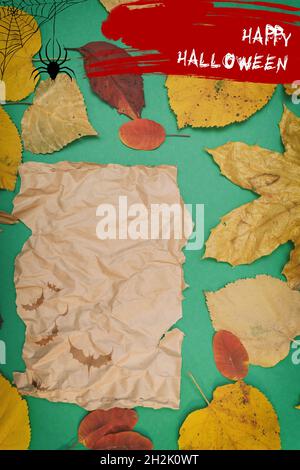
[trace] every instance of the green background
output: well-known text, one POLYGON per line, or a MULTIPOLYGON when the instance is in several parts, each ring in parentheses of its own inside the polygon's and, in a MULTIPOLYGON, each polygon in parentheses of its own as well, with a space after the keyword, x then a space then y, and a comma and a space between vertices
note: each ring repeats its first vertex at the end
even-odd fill
MULTIPOLYGON (((243 123, 232 125, 222 129, 186 129, 180 132, 191 135, 189 139, 169 138, 161 148, 152 152, 135 151, 123 146, 118 137, 118 128, 129 119, 120 115, 91 92, 88 80, 84 78, 82 61, 76 52, 71 52, 72 61, 68 64, 75 70, 78 83, 85 99, 91 123, 100 134, 100 138, 85 138, 70 145, 61 151, 48 156, 33 155, 25 151, 23 157, 24 161, 35 160, 51 163, 63 160, 103 163, 118 163, 126 165, 143 164, 148 165, 169 164, 178 166, 180 190, 186 203, 205 203, 205 238, 226 212, 256 198, 251 192, 241 189, 222 176, 205 149, 212 148, 230 141, 242 141, 278 151, 283 151, 278 127, 284 103, 299 116, 300 106, 292 105, 290 97, 286 97, 280 85, 268 106, 243 123)), ((264 273, 283 279, 281 271, 289 256, 291 243, 276 250, 273 254, 250 265, 233 268, 228 265, 211 260, 202 260, 203 250, 186 252, 185 278, 190 287, 185 292, 183 307, 183 318, 177 325, 184 333, 181 403, 180 410, 157 410, 138 408, 139 420, 137 429, 152 439, 155 449, 177 449, 178 429, 189 412, 206 405, 186 374, 191 370, 209 399, 217 386, 228 383, 217 370, 213 359, 212 344, 213 330, 204 299, 203 291, 219 289, 229 282, 242 278, 264 273)), ((13 277, 15 256, 19 253, 30 232, 25 226, 19 224, 15 226, 4 226, 0 236, 0 277, 1 281, 0 300, 0 311, 4 321, 0 336, 7 344, 7 365, 0 367, 3 374, 12 381, 12 371, 23 371, 22 351, 25 328, 16 311, 13 277)), ((300 449, 300 411, 293 409, 300 400, 299 367, 292 364, 291 354, 274 368, 251 367, 246 382, 259 388, 272 402, 280 420, 283 449, 300 449)), ((32 433, 31 449, 62 449, 75 437, 78 425, 86 411, 74 405, 51 403, 43 399, 28 398, 32 433)), ((66 47, 77 47, 91 41, 104 39, 100 31, 100 26, 107 13, 97 0, 88 0, 87 4, 75 6, 57 17, 57 39, 66 47)), ((163 76, 149 75, 144 77, 146 106, 142 117, 153 119, 164 125, 168 134, 177 133, 176 119, 169 107, 163 76)), ((0 209, 11 211, 14 194, 1 190, 0 197, 0 209)), ((19 127, 25 106, 12 105, 5 107, 19 127)), ((51 37, 51 25, 47 24, 42 30, 43 44, 51 37)), ((284 2, 296 6, 299 2, 284 2)))

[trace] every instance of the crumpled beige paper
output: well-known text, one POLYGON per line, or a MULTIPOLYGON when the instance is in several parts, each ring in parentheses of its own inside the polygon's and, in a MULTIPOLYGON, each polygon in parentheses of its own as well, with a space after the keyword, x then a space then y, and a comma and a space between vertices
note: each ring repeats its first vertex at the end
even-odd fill
POLYGON ((26 325, 26 338, 23 353, 26 369, 26 373, 14 373, 15 382, 21 393, 54 401, 75 403, 89 410, 98 408, 147 406, 155 408, 167 407, 178 408, 180 395, 181 351, 183 334, 179 329, 168 330, 182 315, 182 291, 184 287, 182 265, 185 259, 182 250, 187 238, 166 240, 99 240, 96 235, 96 227, 99 219, 96 215, 96 208, 101 203, 117 205, 119 196, 128 196, 128 204, 141 203, 147 206, 154 203, 183 204, 176 181, 177 169, 170 166, 147 167, 61 162, 55 165, 31 162, 20 165, 21 184, 20 194, 15 198, 14 214, 31 229, 32 234, 16 261, 15 278, 18 312, 26 325))

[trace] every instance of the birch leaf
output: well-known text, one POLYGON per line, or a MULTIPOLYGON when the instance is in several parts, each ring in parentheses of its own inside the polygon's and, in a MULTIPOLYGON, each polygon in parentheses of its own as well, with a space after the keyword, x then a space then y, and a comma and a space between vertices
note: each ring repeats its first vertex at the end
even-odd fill
POLYGON ((22 158, 22 146, 20 137, 17 129, 7 113, 0 106, 0 189, 5 189, 13 191, 15 187, 18 168, 22 158))
POLYGON ((68 144, 81 137, 91 135, 91 136, 98 135, 89 122, 83 97, 75 80, 71 80, 66 74, 59 74, 54 81, 50 78, 42 82, 37 89, 33 103, 25 112, 22 121, 22 134, 25 148, 33 153, 46 154, 59 150, 68 144))
POLYGON ((280 429, 277 416, 271 404, 261 391, 240 381, 234 384, 221 386, 215 390, 212 402, 205 408, 192 412, 186 419, 180 429, 179 444, 179 450, 277 450, 281 449, 280 434, 280 429))
POLYGON ((21 397, 16 388, 11 385, 4 377, 0 375, 0 414, 1 418, 0 423, 0 450, 25 450, 29 448, 31 434, 28 413, 28 409, 26 401, 21 397))
POLYGON ((300 334, 300 293, 289 288, 285 282, 262 274, 254 279, 245 279, 235 282, 216 292, 210 292, 206 293, 207 304, 215 330, 226 330, 232 333, 240 339, 248 353, 250 363, 265 367, 270 367, 274 366, 289 354, 291 341, 300 334))
POLYGON ((12 6, 9 7, 3 6, 0 9, 0 39, 1 43, 0 64, 0 78, 5 84, 5 99, 8 101, 18 101, 23 99, 29 95, 35 88, 37 82, 34 78, 32 74, 35 68, 32 63, 32 57, 41 49, 41 37, 38 25, 33 16, 12 6))
POLYGON ((267 104, 276 89, 276 85, 262 84, 242 82, 237 82, 229 80, 214 80, 202 78, 186 76, 176 76, 170 75, 166 81, 170 105, 176 116, 178 127, 182 128, 189 125, 193 127, 223 127, 232 123, 244 121, 267 104))
POLYGON ((222 174, 241 187, 254 191, 261 197, 232 211, 221 219, 221 223, 212 230, 206 245, 205 257, 215 258, 219 261, 227 262, 232 265, 249 264, 263 256, 271 254, 277 247, 289 241, 294 242, 295 248, 288 263, 283 271, 291 288, 300 289, 300 131, 300 119, 285 108, 282 120, 280 125, 282 138, 286 150, 284 154, 277 153, 257 146, 249 146, 243 143, 228 143, 218 148, 208 151, 219 166, 222 174))

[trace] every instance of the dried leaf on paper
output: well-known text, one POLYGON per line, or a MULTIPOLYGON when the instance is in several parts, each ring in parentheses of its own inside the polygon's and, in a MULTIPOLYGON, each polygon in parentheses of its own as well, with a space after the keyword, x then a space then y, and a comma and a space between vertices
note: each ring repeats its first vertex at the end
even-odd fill
POLYGON ((20 137, 17 129, 15 125, 11 120, 8 114, 0 106, 0 189, 5 189, 13 191, 15 187, 18 168, 22 158, 22 146, 20 137))
POLYGON ((270 367, 274 366, 289 354, 291 341, 300 334, 300 293, 289 288, 287 283, 269 276, 261 275, 253 279, 243 279, 235 282, 216 292, 206 292, 207 304, 215 330, 226 330, 231 332, 239 338, 248 352, 250 363, 265 367, 270 367))
POLYGON ((93 136, 98 135, 89 122, 83 97, 75 80, 71 80, 66 74, 59 74, 55 80, 48 79, 40 83, 39 87, 37 88, 33 104, 26 110, 22 120, 22 134, 25 148, 33 153, 46 154, 59 150, 73 141, 85 136, 93 136))
POLYGON ((28 413, 28 407, 26 402, 18 392, 16 388, 11 385, 10 382, 0 375, 0 414, 1 418, 0 423, 0 450, 25 450, 29 447, 31 435, 28 413))
POLYGON ((231 380, 239 380, 245 378, 248 373, 249 356, 245 348, 239 338, 230 332, 225 330, 220 330, 215 335, 213 341, 214 358, 218 369, 222 375, 231 380))
POLYGON ((86 415, 81 422, 78 431, 78 439, 82 444, 91 449, 97 448, 97 441, 105 435, 108 434, 133 430, 133 429, 137 423, 138 419, 137 413, 133 410, 129 409, 115 408, 108 410, 96 410, 86 415))
POLYGON ((182 128, 189 125, 193 127, 223 127, 234 122, 239 122, 244 121, 266 105, 271 98, 277 85, 262 84, 242 82, 237 82, 229 80, 216 80, 185 76, 176 76, 170 75, 166 81, 170 105, 176 116, 178 127, 182 128))
POLYGON ((213 400, 207 407, 193 412, 187 417, 180 429, 179 444, 179 450, 277 450, 281 449, 279 422, 275 411, 265 395, 256 388, 239 381, 234 384, 219 387, 214 391, 213 400))
POLYGON ((117 6, 126 3, 131 3, 136 1, 138 0, 100 0, 100 3, 105 7, 107 11, 110 11, 117 6))
POLYGON ((289 262, 285 267, 283 272, 292 288, 300 288, 300 188, 299 184, 300 176, 300 119, 285 108, 280 126, 282 138, 286 152, 282 154, 256 146, 250 146, 240 142, 228 143, 218 148, 208 151, 219 166, 222 174, 231 180, 235 184, 258 193, 261 197, 232 211, 221 219, 221 223, 212 230, 206 245, 205 258, 209 257, 235 265, 247 264, 271 253, 282 244, 291 241, 296 245, 289 262))
POLYGON ((32 75, 34 68, 32 61, 32 57, 41 49, 41 37, 38 25, 33 16, 14 7, 1 6, 0 9, 0 40, 1 44, 0 63, 0 79, 5 83, 6 93, 6 101, 18 101, 23 99, 29 95, 35 89, 36 81, 32 75))
POLYGON ((4 224, 11 225, 16 224, 18 221, 18 219, 14 216, 13 215, 8 213, 4 211, 0 211, 0 224, 4 224))
POLYGON ((148 151, 153 150, 161 146, 164 142, 166 138, 165 130, 163 126, 156 122, 148 119, 135 119, 135 120, 124 123, 119 130, 120 139, 124 145, 137 150, 143 150, 148 151))
MULTIPOLYGON (((104 101, 117 110, 120 114, 124 114, 133 119, 141 117, 141 112, 145 105, 144 97, 143 80, 142 76, 135 74, 127 74, 115 75, 116 74, 100 77, 88 77, 93 91, 104 101)), ((107 42, 99 41, 87 44, 77 49, 82 55, 84 59, 84 64, 87 75, 97 71, 97 67, 91 67, 92 64, 103 61, 109 61, 121 59, 127 59, 131 57, 125 50, 107 42)))

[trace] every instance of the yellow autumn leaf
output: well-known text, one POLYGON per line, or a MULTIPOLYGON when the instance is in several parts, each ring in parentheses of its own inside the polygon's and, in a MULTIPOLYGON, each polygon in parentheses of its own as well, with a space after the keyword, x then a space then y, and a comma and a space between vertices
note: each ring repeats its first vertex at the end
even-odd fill
POLYGON ((215 330, 226 330, 238 337, 245 347, 248 353, 250 363, 264 367, 272 367, 289 355, 291 341, 300 334, 300 293, 289 288, 286 282, 261 274, 254 279, 242 279, 230 284, 216 292, 206 292, 206 301, 215 330))
POLYGON ((31 435, 27 403, 18 392, 16 388, 11 385, 4 377, 0 375, 0 417, 1 415, 0 424, 0 450, 25 450, 29 447, 31 435))
POLYGON ((207 407, 193 412, 188 416, 181 427, 178 444, 180 450, 277 450, 281 449, 280 434, 280 429, 277 416, 271 404, 261 391, 240 381, 234 384, 221 386, 214 391, 213 399, 207 407))
POLYGON ((266 105, 273 95, 276 85, 250 83, 244 82, 238 82, 227 80, 216 80, 186 76, 176 76, 170 75, 166 81, 170 105, 176 116, 178 127, 182 128, 189 125, 193 127, 222 127, 235 122, 240 122, 245 120, 266 105))
POLYGON ((84 136, 93 135, 98 135, 89 122, 83 97, 75 80, 70 78, 64 74, 59 74, 54 81, 50 78, 40 83, 36 91, 33 103, 25 112, 22 121, 22 135, 25 148, 33 153, 46 154, 59 150, 71 142, 84 136))
POLYGON ((240 142, 228 143, 213 150, 208 150, 220 168, 222 174, 241 187, 254 191, 261 197, 232 211, 221 219, 221 223, 212 230, 206 245, 205 257, 215 258, 219 261, 227 262, 233 265, 247 264, 271 253, 279 246, 289 241, 294 242, 295 247, 291 254, 290 260, 283 271, 291 288, 300 289, 300 131, 300 119, 285 108, 280 126, 283 143, 285 147, 285 153, 281 154, 256 146, 250 146, 240 142))
POLYGON ((103 4, 103 5, 107 11, 110 11, 115 7, 122 4, 127 3, 135 2, 137 0, 100 0, 100 3, 103 4))
POLYGON ((0 66, 0 78, 5 84, 5 97, 7 101, 18 101, 23 99, 29 95, 34 89, 37 82, 32 75, 35 68, 32 63, 32 57, 41 49, 41 37, 38 25, 33 16, 13 6, 7 7, 2 6, 0 9, 0 39, 1 43, 0 66))
POLYGON ((17 129, 7 113, 0 106, 0 189, 5 189, 13 191, 15 187, 17 170, 22 158, 22 146, 20 137, 17 129))

